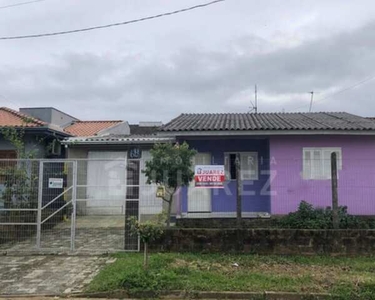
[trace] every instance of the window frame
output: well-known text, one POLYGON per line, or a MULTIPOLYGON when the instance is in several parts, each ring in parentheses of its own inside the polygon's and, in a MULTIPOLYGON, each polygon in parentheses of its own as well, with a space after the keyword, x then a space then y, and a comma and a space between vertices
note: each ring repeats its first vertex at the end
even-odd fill
POLYGON ((239 151, 237 152, 234 151, 230 152, 224 152, 224 160, 225 180, 228 181, 235 181, 238 179, 232 179, 230 175, 230 155, 231 155, 239 153, 240 154, 241 164, 241 179, 242 181, 246 180, 247 181, 254 181, 259 180, 259 153, 256 151, 239 151), (255 166, 256 166, 255 172, 253 177, 251 178, 244 178, 244 177, 242 165, 243 154, 254 155, 256 162, 255 166))
POLYGON ((334 152, 338 153, 337 166, 337 171, 342 170, 342 147, 302 147, 302 176, 304 180, 331 180, 331 174, 330 167, 328 173, 326 173, 325 166, 324 152, 328 151, 330 153, 334 152), (313 174, 312 164, 314 151, 319 151, 320 155, 319 161, 321 173, 317 174, 313 174), (306 158, 308 151, 310 154, 310 171, 306 164, 307 159, 306 158), (311 174, 308 174, 308 170, 309 172, 311 174))

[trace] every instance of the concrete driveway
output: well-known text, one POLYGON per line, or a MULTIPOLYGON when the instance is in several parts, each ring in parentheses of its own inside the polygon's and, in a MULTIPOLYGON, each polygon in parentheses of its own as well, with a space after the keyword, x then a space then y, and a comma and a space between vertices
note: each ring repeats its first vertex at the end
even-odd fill
MULTIPOLYGON (((125 216, 77 216, 75 235, 75 250, 82 253, 99 254, 124 250, 125 246, 125 216)), ((0 244, 0 252, 6 252, 14 254, 25 252, 30 254, 30 252, 49 253, 53 252, 62 253, 69 253, 71 244, 71 220, 65 222, 63 221, 52 227, 46 226, 42 226, 41 237, 41 251, 36 248, 36 238, 35 234, 24 240, 14 241, 10 243, 0 244)), ((127 250, 138 250, 138 239, 132 245, 128 240, 128 245, 127 250)))
POLYGON ((0 297, 4 295, 18 295, 35 294, 44 295, 67 294, 75 292, 81 292, 91 281, 101 268, 108 264, 113 262, 114 258, 93 256, 51 256, 0 256, 0 297))

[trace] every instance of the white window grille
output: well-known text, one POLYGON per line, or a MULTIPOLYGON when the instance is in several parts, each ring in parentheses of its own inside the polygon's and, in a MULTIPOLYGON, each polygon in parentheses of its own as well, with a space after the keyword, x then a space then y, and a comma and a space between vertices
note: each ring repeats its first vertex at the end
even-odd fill
POLYGON ((324 180, 331 179, 331 155, 334 151, 337 156, 337 169, 340 170, 342 169, 342 157, 341 148, 332 148, 324 147, 322 148, 303 148, 303 178, 306 180, 324 180))

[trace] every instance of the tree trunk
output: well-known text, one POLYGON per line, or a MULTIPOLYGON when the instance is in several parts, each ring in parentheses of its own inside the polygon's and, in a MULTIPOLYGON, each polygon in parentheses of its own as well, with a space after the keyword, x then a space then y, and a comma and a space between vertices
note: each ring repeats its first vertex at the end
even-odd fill
POLYGON ((145 270, 148 269, 148 243, 144 243, 144 268, 145 270))
POLYGON ((332 197, 332 212, 333 228, 335 229, 339 229, 339 220, 338 209, 339 211, 338 202, 338 190, 337 169, 337 156, 335 152, 334 151, 331 155, 331 177, 332 197))
POLYGON ((173 196, 172 194, 168 203, 167 218, 167 228, 171 227, 170 226, 171 213, 173 200, 173 196))
POLYGON ((178 188, 175 188, 171 190, 173 191, 168 190, 169 200, 168 198, 164 198, 162 199, 168 203, 167 213, 167 217, 166 224, 168 229, 170 226, 171 213, 173 202, 173 197, 177 189, 178 188))

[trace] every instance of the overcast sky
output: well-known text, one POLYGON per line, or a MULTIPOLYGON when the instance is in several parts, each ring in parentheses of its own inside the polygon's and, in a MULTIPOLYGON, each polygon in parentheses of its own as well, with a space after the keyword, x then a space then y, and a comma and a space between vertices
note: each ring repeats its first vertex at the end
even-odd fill
MULTIPOLYGON (((335 95, 339 91, 375 75, 375 1, 328 0, 294 0, 228 0, 205 8, 155 20, 124 26, 62 36, 33 39, 0 41, 0 105, 13 108, 37 106, 53 106, 84 120, 99 119, 120 119, 132 122, 158 120, 165 122, 183 112, 248 112, 250 103, 254 98, 254 83, 258 85, 259 112, 289 111, 309 111, 310 91, 315 91, 313 111, 346 111, 366 116, 375 115, 375 79, 335 95)), ((73 29, 123 21, 147 16, 203 3, 207 0, 47 0, 41 2, 0 10, 0 36, 20 35, 73 29)), ((0 7, 27 0, 0 0, 0 7)))

